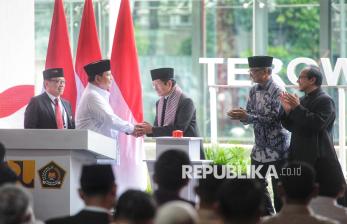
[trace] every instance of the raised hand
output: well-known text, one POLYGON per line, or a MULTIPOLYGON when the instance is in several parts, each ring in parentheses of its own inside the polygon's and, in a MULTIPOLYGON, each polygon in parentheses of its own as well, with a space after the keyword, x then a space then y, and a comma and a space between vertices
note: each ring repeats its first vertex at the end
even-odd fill
POLYGON ((292 110, 291 106, 288 102, 286 95, 287 94, 286 92, 282 92, 279 97, 280 102, 284 110, 287 114, 292 110))
POLYGON ((286 92, 284 92, 280 94, 279 99, 282 106, 286 113, 288 113, 299 105, 300 103, 299 97, 296 95, 290 94, 286 92))
POLYGON ((298 96, 295 94, 287 94, 288 102, 291 106, 293 110, 294 109, 298 106, 300 105, 300 101, 298 96))

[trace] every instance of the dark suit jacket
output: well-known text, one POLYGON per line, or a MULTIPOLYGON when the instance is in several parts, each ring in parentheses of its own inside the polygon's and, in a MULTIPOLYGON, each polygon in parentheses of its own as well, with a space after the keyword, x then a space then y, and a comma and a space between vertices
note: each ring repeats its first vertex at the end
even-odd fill
POLYGON ((46 221, 45 223, 48 224, 106 224, 110 223, 110 216, 106 213, 83 210, 73 216, 51 219, 46 221))
MULTIPOLYGON (((156 115, 153 127, 153 133, 147 136, 153 137, 166 136, 172 136, 172 130, 180 130, 184 132, 184 137, 199 137, 199 133, 196 120, 196 110, 193 101, 189 98, 182 94, 182 95, 178 103, 178 107, 176 113, 175 119, 173 124, 166 126, 158 127, 158 118, 156 113, 156 115)), ((156 103, 156 111, 158 111, 158 106, 159 100, 156 103)))
POLYGON ((287 115, 282 110, 281 119, 283 126, 291 132, 291 138, 289 159, 291 160, 304 161, 314 166, 317 160, 322 157, 337 160, 337 156, 334 147, 332 133, 333 124, 336 116, 335 113, 335 105, 332 99, 319 88, 300 99, 300 105, 297 107, 287 115))
MULTIPOLYGON (((55 114, 52 107, 50 99, 46 92, 45 92, 40 95, 33 97, 30 101, 26 109, 25 113, 24 124, 24 128, 29 129, 57 129, 56 121, 55 118, 55 114)), ((72 113, 71 106, 69 102, 61 98, 61 101, 67 114, 68 125, 68 129, 74 129, 75 127, 74 121, 72 113)))

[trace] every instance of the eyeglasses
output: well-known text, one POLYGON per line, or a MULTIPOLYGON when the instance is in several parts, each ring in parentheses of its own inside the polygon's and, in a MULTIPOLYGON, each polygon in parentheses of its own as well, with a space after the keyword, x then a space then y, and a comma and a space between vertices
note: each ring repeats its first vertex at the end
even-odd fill
POLYGON ((301 80, 305 78, 307 79, 311 79, 307 76, 300 76, 299 75, 298 80, 301 80))
POLYGON ((153 89, 154 88, 166 85, 161 81, 153 81, 152 84, 153 89))
POLYGON ((63 84, 67 83, 66 82, 65 80, 53 79, 48 80, 55 83, 56 84, 60 84, 58 85, 63 84))
POLYGON ((259 72, 264 70, 264 68, 252 68, 254 69, 249 69, 249 73, 252 74, 254 74, 259 73, 259 72))

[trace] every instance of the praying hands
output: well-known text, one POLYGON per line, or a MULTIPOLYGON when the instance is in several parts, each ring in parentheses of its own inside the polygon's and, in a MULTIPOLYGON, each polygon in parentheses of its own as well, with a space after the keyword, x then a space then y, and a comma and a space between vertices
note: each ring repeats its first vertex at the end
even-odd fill
POLYGON ((287 114, 298 106, 300 105, 300 101, 298 96, 295 94, 291 94, 286 92, 282 92, 279 97, 280 102, 283 108, 287 114))

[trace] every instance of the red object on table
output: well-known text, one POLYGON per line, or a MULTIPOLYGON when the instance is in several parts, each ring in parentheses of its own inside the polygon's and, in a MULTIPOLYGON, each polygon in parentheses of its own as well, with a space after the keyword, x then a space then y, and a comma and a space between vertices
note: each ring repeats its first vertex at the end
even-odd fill
POLYGON ((179 130, 174 130, 172 133, 172 137, 176 137, 179 138, 183 137, 183 131, 179 130))

